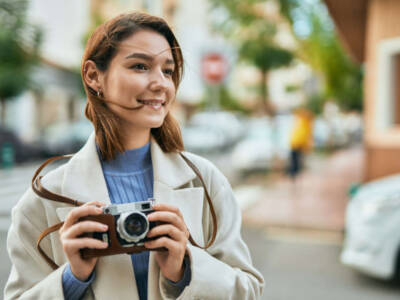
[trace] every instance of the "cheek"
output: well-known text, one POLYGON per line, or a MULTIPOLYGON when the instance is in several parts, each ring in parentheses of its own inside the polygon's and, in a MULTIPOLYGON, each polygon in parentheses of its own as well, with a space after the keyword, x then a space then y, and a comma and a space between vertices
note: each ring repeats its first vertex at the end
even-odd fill
POLYGON ((134 76, 123 71, 119 72, 115 72, 108 78, 107 85, 108 90, 110 95, 113 95, 114 98, 123 96, 126 94, 132 95, 133 92, 140 93, 140 92, 146 84, 143 78, 139 76, 134 76))
POLYGON ((168 95, 171 103, 175 98, 176 94, 176 89, 174 84, 172 82, 168 89, 168 95))

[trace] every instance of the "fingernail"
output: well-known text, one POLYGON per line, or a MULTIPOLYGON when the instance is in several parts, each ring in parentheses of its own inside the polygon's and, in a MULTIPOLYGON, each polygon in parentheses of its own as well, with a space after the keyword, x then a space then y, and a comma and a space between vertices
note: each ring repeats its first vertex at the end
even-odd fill
POLYGON ((96 207, 96 211, 100 213, 104 211, 102 210, 104 209, 96 207))
POLYGON ((101 227, 103 228, 101 229, 107 230, 108 228, 108 226, 103 224, 101 227))

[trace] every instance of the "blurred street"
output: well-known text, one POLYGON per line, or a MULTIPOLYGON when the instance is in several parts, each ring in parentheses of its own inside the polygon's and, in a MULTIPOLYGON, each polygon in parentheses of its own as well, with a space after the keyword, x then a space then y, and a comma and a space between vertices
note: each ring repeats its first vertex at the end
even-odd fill
MULTIPOLYGON (((340 150, 326 157, 320 154, 310 154, 306 162, 307 167, 294 182, 288 177, 281 175, 271 175, 266 178, 259 193, 258 200, 244 212, 244 221, 249 224, 260 226, 267 226, 290 227, 325 230, 341 232, 344 228, 345 210, 349 197, 347 193, 352 184, 360 183, 362 179, 364 153, 360 145, 350 148, 340 150)), ((259 184, 260 178, 255 181, 259 184)))

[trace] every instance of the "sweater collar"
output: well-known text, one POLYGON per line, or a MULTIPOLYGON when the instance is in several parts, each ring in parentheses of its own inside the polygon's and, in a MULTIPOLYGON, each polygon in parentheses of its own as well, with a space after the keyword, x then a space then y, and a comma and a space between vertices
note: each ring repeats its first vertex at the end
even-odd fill
POLYGON ((151 160, 150 141, 147 144, 139 148, 127 150, 122 153, 118 153, 114 160, 106 161, 103 160, 102 163, 103 170, 105 174, 123 174, 136 173, 148 169, 152 164, 151 160))

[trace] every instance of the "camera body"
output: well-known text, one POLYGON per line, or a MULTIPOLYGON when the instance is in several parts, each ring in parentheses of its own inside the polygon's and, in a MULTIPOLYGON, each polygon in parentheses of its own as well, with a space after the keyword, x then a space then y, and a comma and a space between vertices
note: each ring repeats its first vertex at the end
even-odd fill
MULTIPOLYGON (((81 250, 81 254, 85 258, 125 253, 136 253, 147 250, 144 246, 144 242, 158 238, 160 236, 149 238, 146 237, 147 233, 160 222, 152 222, 148 220, 147 215, 154 211, 153 206, 155 199, 150 198, 145 201, 122 204, 114 204, 103 207, 103 214, 97 215, 93 215, 82 218, 81 220, 89 220, 102 223, 108 225, 108 231, 104 232, 95 232, 87 234, 88 236, 108 243, 109 247, 105 249, 90 249, 86 248, 81 250)), ((166 250, 164 249, 152 249, 155 250, 166 250)))
MULTIPOLYGON (((143 246, 145 241, 149 240, 146 236, 149 230, 151 230, 156 224, 147 220, 147 215, 154 211, 152 207, 155 200, 151 198, 146 201, 121 204, 115 204, 104 207, 102 212, 105 214, 111 214, 114 218, 115 222, 116 234, 118 241, 122 247, 143 246)), ((92 234, 94 238, 101 240, 110 244, 109 232, 96 232, 92 234)))

